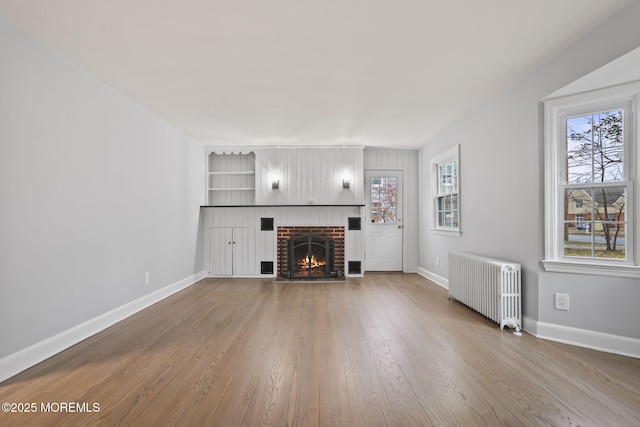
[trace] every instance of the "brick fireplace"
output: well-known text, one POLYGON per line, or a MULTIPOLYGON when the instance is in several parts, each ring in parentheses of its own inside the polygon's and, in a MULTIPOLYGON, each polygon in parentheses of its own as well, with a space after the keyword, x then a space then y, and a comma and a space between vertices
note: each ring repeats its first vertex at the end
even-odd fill
POLYGON ((345 227, 341 226, 277 226, 277 233, 278 246, 277 261, 278 278, 294 280, 314 280, 340 278, 344 277, 345 259, 345 227))

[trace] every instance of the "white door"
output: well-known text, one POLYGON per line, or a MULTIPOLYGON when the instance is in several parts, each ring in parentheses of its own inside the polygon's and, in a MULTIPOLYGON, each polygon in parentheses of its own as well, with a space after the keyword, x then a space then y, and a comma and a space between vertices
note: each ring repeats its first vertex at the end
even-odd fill
POLYGON ((256 250, 255 227, 239 227, 233 229, 233 237, 232 241, 233 251, 233 275, 237 276, 252 275, 257 274, 256 263, 256 250))
POLYGON ((402 171, 371 171, 366 171, 365 178, 366 199, 365 214, 366 229, 365 240, 365 271, 402 271, 403 267, 402 249, 403 245, 402 202, 402 171))
POLYGON ((210 257, 210 274, 216 276, 229 276, 233 275, 233 229, 230 227, 214 227, 210 229, 210 244, 211 250, 210 257))

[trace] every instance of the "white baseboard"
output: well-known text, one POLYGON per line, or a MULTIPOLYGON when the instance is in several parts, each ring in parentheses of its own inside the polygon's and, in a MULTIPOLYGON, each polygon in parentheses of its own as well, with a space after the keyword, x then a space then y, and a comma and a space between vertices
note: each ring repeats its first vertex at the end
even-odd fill
POLYGON ((448 283, 448 279, 447 279, 421 267, 418 267, 417 272, 420 275, 440 286, 448 290, 449 288, 448 283))
POLYGON ((94 318, 1 359, 0 360, 0 382, 12 377, 21 372, 72 346, 146 308, 196 283, 205 277, 206 272, 202 271, 174 283, 94 318))
POLYGON ((523 320, 523 328, 526 332, 539 338, 596 350, 631 357, 636 358, 640 358, 640 339, 620 336, 577 328, 541 322, 525 317, 523 320))
MULTIPOLYGON (((538 338, 577 346, 620 355, 636 358, 640 358, 640 339, 626 337, 582 329, 547 323, 537 321, 524 315, 522 322, 522 329, 526 332, 538 338)), ((430 271, 419 267, 418 274, 448 290, 448 279, 442 277, 430 271)))

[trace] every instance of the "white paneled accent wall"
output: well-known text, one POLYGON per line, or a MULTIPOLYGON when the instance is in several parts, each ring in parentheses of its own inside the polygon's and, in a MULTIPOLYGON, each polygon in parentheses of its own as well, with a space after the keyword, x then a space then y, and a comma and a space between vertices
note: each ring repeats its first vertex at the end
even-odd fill
POLYGON ((249 204, 262 205, 345 205, 364 204, 363 169, 363 157, 364 147, 346 147, 332 146, 319 148, 299 147, 246 147, 241 149, 210 147, 206 147, 206 160, 208 171, 206 200, 208 205, 245 205, 249 204), (231 168, 228 163, 240 164, 243 157, 255 159, 255 173, 250 164, 231 168), (255 203, 253 200, 254 192, 247 180, 253 180, 255 175, 255 203), (343 188, 343 180, 349 181, 349 188, 343 188), (278 181, 279 189, 272 188, 273 181, 278 181), (227 158, 229 162, 220 162, 219 158, 227 158), (227 186, 229 197, 221 186, 227 186), (234 199, 239 203, 231 203, 234 199))
POLYGON ((277 226, 345 226, 345 266, 350 261, 361 261, 364 272, 366 228, 364 221, 365 189, 365 170, 389 170, 402 171, 403 179, 404 228, 403 233, 403 272, 417 271, 418 245, 418 154, 417 150, 385 149, 358 147, 239 147, 238 148, 206 147, 207 186, 217 188, 212 191, 207 190, 207 207, 205 211, 205 262, 210 276, 261 276, 261 261, 273 262, 277 272, 277 226), (260 218, 274 218, 275 229, 268 232, 260 230, 260 218), (348 217, 362 217, 362 230, 348 230, 348 217), (218 188, 225 186, 230 190, 228 197, 224 198, 226 192, 218 188), (243 236, 247 239, 225 238, 229 236, 243 236), (238 263, 238 256, 243 256, 242 267, 238 263), (343 181, 349 181, 349 188, 344 188, 343 181), (247 245, 255 246, 255 251, 248 250, 247 245), (278 181, 278 188, 273 188, 273 181, 278 181), (250 183, 252 178, 255 182, 253 189, 250 183))
POLYGON ((259 150, 256 154, 256 204, 288 204, 292 205, 313 204, 363 204, 364 194, 362 182, 363 162, 363 147, 328 147, 326 148, 271 148, 259 150), (271 184, 274 179, 279 179, 281 184, 279 190, 272 190, 271 184), (346 189, 342 186, 343 179, 350 180, 350 188, 346 189))

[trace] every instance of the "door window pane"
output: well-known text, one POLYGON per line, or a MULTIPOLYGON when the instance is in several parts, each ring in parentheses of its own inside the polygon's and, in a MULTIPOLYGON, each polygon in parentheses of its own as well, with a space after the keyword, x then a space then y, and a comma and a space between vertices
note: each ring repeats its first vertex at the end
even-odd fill
POLYGON ((371 200, 370 212, 371 218, 371 222, 375 224, 397 224, 397 183, 395 177, 375 177, 370 180, 371 200))

